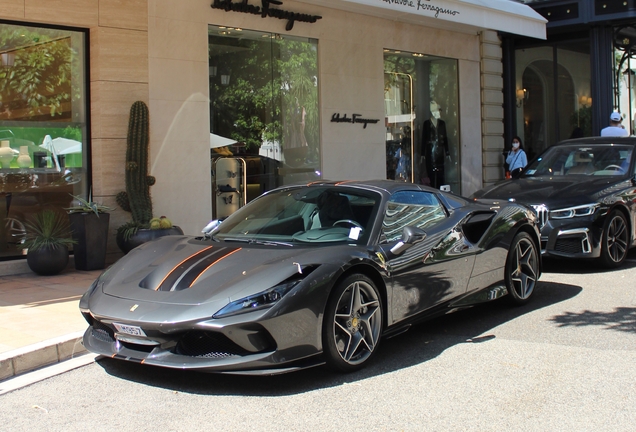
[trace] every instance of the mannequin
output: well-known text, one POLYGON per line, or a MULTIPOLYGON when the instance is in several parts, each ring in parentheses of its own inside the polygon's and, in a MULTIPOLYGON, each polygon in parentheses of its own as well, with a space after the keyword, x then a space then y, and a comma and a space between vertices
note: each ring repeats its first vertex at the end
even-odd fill
POLYGON ((423 126, 422 143, 422 154, 425 158, 426 170, 432 187, 437 188, 445 184, 444 171, 445 157, 450 157, 448 141, 445 122, 441 120, 440 107, 435 101, 430 101, 430 118, 425 121, 423 126))
POLYGON ((400 147, 398 151, 398 159, 395 179, 398 180, 408 182, 411 178, 411 128, 408 126, 404 126, 403 131, 403 136, 400 141, 400 147))

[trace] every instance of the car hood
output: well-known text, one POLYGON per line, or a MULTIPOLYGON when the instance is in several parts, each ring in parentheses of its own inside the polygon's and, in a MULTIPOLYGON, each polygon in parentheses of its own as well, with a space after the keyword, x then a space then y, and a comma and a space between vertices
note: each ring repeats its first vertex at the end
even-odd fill
POLYGON ((512 198, 518 202, 528 204, 545 204, 549 206, 555 206, 564 207, 598 201, 605 195, 615 192, 617 188, 629 187, 630 180, 625 178, 591 177, 586 177, 583 182, 581 176, 556 176, 554 177, 527 177, 511 180, 504 180, 488 188, 483 189, 474 193, 472 197, 480 199, 491 199, 508 200, 512 198))
POLYGON ((100 284, 104 294, 129 300, 170 304, 193 305, 211 302, 227 303, 270 288, 299 273, 299 269, 327 262, 331 252, 327 253, 324 248, 303 248, 283 246, 255 246, 239 243, 205 242, 184 236, 166 236, 136 248, 101 275, 100 284))

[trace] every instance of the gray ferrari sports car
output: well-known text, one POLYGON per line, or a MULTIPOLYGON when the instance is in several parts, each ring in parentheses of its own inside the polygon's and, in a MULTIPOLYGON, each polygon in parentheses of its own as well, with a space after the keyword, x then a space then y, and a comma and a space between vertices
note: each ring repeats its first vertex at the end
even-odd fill
POLYGON ((535 213, 530 207, 514 203, 491 204, 469 200, 424 186, 385 180, 372 181, 324 182, 278 188, 255 199, 220 223, 209 224, 202 237, 168 236, 140 245, 101 274, 80 300, 80 308, 89 325, 82 341, 88 350, 113 358, 172 368, 243 374, 277 374, 326 363, 332 369, 345 372, 361 368, 374 356, 383 337, 395 335, 408 329, 414 322, 507 296, 514 305, 529 301, 541 272, 540 240, 535 213))

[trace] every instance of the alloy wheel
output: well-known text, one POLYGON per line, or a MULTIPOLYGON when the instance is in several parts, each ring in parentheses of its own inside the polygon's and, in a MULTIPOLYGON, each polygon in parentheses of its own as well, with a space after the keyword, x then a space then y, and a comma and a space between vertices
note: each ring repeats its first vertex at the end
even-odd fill
POLYGON ((364 363, 374 351, 380 338, 382 322, 380 301, 375 287, 363 280, 356 280, 346 287, 337 301, 333 323, 333 339, 336 350, 343 361, 351 365, 356 365, 364 363))
POLYGON ((607 248, 609 257, 613 262, 618 263, 622 262, 627 252, 627 229, 623 217, 616 215, 611 220, 607 228, 607 248))
POLYGON ((537 282, 539 270, 539 259, 536 246, 526 233, 519 234, 509 257, 509 288, 511 291, 511 297, 518 303, 524 303, 529 299, 533 292, 537 282))

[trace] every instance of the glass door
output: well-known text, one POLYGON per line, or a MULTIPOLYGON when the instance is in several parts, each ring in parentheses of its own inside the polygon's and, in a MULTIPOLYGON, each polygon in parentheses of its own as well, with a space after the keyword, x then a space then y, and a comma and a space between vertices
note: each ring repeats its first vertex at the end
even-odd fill
POLYGON ((213 213, 215 218, 226 217, 241 206, 265 192, 282 185, 321 179, 320 130, 318 96, 318 42, 314 39, 210 25, 208 27, 211 173, 213 213))

